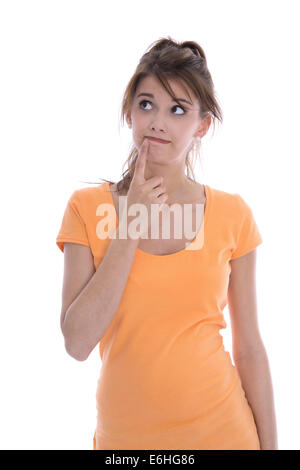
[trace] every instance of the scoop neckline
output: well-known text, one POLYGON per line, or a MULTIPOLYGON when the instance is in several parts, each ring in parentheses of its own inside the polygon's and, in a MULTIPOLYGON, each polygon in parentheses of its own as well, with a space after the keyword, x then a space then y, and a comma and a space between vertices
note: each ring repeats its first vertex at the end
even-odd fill
MULTIPOLYGON (((211 199, 212 195, 210 186, 206 184, 203 184, 206 198, 204 213, 202 222, 198 231, 194 239, 183 249, 173 253, 161 255, 154 254, 146 252, 142 250, 138 247, 136 249, 136 254, 146 257, 151 258, 160 258, 169 259, 175 257, 181 256, 187 253, 193 253, 201 251, 196 249, 195 250, 187 249, 193 242, 194 244, 196 240, 200 235, 203 226, 204 231, 208 230, 207 229, 208 220, 209 212, 211 204, 211 199)), ((112 194, 110 187, 111 183, 107 182, 103 184, 105 184, 109 194, 109 198, 114 210, 116 219, 116 227, 120 226, 119 225, 119 220, 112 194)))

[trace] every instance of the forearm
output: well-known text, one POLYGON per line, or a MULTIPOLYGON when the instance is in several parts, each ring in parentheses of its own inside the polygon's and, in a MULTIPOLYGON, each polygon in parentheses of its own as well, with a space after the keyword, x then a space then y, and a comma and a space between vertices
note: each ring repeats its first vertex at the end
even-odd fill
POLYGON ((268 358, 264 348, 261 352, 245 355, 239 358, 234 359, 235 365, 238 371, 246 397, 252 410, 255 421, 260 442, 261 450, 278 450, 277 433, 274 400, 273 391, 270 368, 268 358))
POLYGON ((79 360, 85 360, 96 345, 102 338, 109 327, 118 308, 126 285, 139 241, 128 238, 126 239, 119 239, 119 232, 120 226, 116 230, 117 234, 116 239, 112 239, 103 259, 93 276, 85 287, 67 310, 63 326, 63 332, 65 339, 66 349, 71 356, 79 360))

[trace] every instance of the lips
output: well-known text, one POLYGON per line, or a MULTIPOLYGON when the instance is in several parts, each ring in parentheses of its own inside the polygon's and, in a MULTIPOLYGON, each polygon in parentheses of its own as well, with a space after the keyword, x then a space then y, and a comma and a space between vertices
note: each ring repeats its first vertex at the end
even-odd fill
POLYGON ((147 136, 145 137, 152 141, 167 144, 165 143, 170 143, 170 141, 165 140, 157 138, 151 137, 152 136, 147 136))

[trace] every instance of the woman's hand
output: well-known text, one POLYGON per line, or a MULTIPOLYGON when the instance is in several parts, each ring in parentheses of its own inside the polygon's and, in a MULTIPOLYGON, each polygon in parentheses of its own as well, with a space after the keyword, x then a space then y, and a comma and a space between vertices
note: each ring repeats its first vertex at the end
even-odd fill
POLYGON ((128 215, 130 207, 134 204, 142 204, 146 209, 146 214, 140 212, 139 220, 141 221, 141 225, 139 233, 139 239, 143 234, 147 234, 151 226, 151 204, 159 204, 159 210, 163 203, 167 200, 168 196, 165 192, 166 189, 163 185, 163 177, 159 176, 155 176, 147 180, 145 178, 145 173, 146 161, 150 144, 149 140, 145 138, 141 146, 136 162, 134 174, 127 194, 127 214, 122 214, 122 223, 126 216, 128 221, 128 215))

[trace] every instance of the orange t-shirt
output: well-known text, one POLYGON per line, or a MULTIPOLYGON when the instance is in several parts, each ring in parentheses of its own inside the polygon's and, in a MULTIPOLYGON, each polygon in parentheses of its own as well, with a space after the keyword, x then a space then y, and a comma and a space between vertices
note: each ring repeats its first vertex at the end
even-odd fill
MULTIPOLYGON (((238 372, 223 344, 223 337, 218 331, 227 326, 223 313, 227 300, 228 283, 231 269, 230 260, 245 255, 263 242, 250 207, 238 193, 232 194, 205 185, 206 204, 201 228, 188 248, 168 255, 152 255, 137 248, 129 276, 119 307, 98 346, 102 363, 96 392, 97 424, 93 439, 93 449, 106 450, 138 449, 161 450, 176 449, 197 450, 261 449, 253 414, 244 392, 238 372), (189 249, 197 243, 196 249, 189 249)), ((112 234, 119 222, 108 182, 96 186, 75 190, 68 201, 56 242, 60 249, 64 251, 64 242, 80 243, 91 248, 96 270, 103 259, 112 238, 101 239, 99 235, 103 230, 103 220, 109 213, 108 234, 112 234)))

